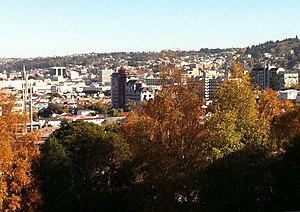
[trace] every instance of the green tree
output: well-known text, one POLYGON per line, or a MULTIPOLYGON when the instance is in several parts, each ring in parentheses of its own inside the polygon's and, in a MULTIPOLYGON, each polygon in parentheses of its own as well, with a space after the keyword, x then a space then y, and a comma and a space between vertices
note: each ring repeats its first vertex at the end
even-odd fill
POLYGON ((48 118, 53 114, 61 114, 65 111, 57 104, 53 103, 49 103, 47 108, 42 109, 38 112, 38 116, 44 118, 48 118))
POLYGON ((278 197, 275 202, 278 207, 280 211, 292 211, 300 209, 299 197, 300 199, 300 156, 299 158, 300 152, 300 144, 299 127, 298 129, 298 135, 292 138, 287 145, 286 151, 281 162, 278 166, 278 170, 277 171, 278 175, 277 184, 277 189, 278 197))
POLYGON ((70 157, 69 157, 65 148, 55 138, 50 142, 46 141, 42 148, 42 152, 43 156, 40 161, 40 166, 38 171, 41 182, 41 188, 43 196, 43 201, 44 203, 43 208, 47 211, 55 210, 66 211, 72 207, 72 201, 77 198, 73 192, 72 188, 74 184, 72 173, 73 171, 70 157))
POLYGON ((89 109, 95 110, 95 111, 100 113, 103 114, 107 114, 109 109, 109 106, 106 104, 99 102, 97 102, 95 103, 90 106, 89 105, 89 109))
POLYGON ((254 147, 247 148, 230 153, 227 155, 211 164, 206 170, 204 174, 204 180, 202 182, 205 207, 208 211, 267 211, 276 209, 272 201, 276 195, 274 191, 276 182, 274 172, 272 171, 273 161, 270 152, 266 149, 254 147))
POLYGON ((131 181, 131 174, 126 172, 130 169, 125 169, 126 162, 130 160, 130 155, 128 147, 117 133, 106 131, 100 126, 79 120, 72 123, 63 123, 60 129, 54 132, 42 147, 43 156, 40 162, 40 179, 42 183, 42 193, 44 196, 44 209, 52 211, 79 210, 99 211, 100 210, 118 210, 125 206, 122 203, 122 193, 126 191, 131 181))
POLYGON ((109 116, 114 117, 118 117, 122 116, 123 112, 123 109, 121 108, 116 108, 118 109, 114 108, 109 108, 108 111, 109 116))

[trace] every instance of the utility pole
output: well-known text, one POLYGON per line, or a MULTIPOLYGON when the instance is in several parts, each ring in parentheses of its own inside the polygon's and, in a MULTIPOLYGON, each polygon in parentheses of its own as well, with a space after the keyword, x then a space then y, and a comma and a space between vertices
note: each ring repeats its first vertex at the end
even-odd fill
POLYGON ((27 76, 26 72, 25 65, 23 65, 23 69, 22 80, 23 81, 22 84, 22 93, 23 107, 23 111, 26 112, 26 106, 27 94, 27 90, 26 92, 27 88, 27 79, 26 81, 27 76))
MULTIPOLYGON (((31 83, 29 87, 28 79, 28 75, 26 71, 25 65, 23 65, 23 82, 22 91, 23 109, 24 113, 27 114, 27 107, 28 109, 28 110, 30 118, 30 132, 33 132, 33 115, 32 98, 32 85, 31 83), (28 87, 29 89, 29 98, 28 95, 28 87), (28 103, 28 108, 27 106, 28 103), (25 79, 25 83, 24 81, 25 79)), ((25 131, 27 134, 27 120, 26 123, 25 131)))
POLYGON ((30 84, 30 132, 33 132, 33 114, 32 99, 32 84, 30 84))
MULTIPOLYGON (((24 115, 26 114, 27 116, 27 98, 28 86, 27 75, 25 65, 23 65, 23 74, 22 79, 23 77, 22 88, 22 93, 23 107, 23 111, 24 115)), ((27 120, 25 120, 25 133, 27 133, 27 120)))

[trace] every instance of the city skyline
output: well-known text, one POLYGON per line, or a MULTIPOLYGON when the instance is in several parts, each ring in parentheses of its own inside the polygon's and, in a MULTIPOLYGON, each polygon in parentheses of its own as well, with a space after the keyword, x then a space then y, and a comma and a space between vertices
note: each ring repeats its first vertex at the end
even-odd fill
POLYGON ((296 36, 299 32, 300 16, 298 12, 300 8, 300 2, 296 0, 278 1, 265 0, 261 1, 257 0, 244 2, 235 0, 226 1, 216 0, 192 0, 182 1, 178 0, 150 1, 145 0, 137 1, 132 0, 124 1, 119 0, 109 1, 102 0, 74 1, 68 0, 60 1, 56 0, 52 1, 46 0, 42 1, 24 0, 9 1, 3 0, 0 3, 0 24, 1 28, 0 41, 0 57, 34 57, 59 56, 84 53, 99 52, 159 51, 165 49, 198 50, 202 48, 220 48, 245 47, 265 42, 269 40, 274 41, 296 36))

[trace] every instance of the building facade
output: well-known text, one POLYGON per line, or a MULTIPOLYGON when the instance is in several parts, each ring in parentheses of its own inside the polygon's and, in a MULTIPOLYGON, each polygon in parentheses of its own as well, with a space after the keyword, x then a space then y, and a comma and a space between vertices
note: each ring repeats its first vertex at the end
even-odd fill
POLYGON ((160 79, 156 78, 140 79, 128 76, 125 71, 122 67, 118 72, 114 72, 111 76, 111 99, 113 108, 122 108, 126 111, 130 109, 131 104, 136 105, 140 104, 140 102, 144 101, 153 100, 157 91, 161 90, 160 79))
POLYGON ((124 68, 120 68, 117 72, 112 73, 111 78, 111 95, 112 107, 115 108, 122 108, 124 109, 126 105, 125 97, 126 81, 126 73, 124 68))

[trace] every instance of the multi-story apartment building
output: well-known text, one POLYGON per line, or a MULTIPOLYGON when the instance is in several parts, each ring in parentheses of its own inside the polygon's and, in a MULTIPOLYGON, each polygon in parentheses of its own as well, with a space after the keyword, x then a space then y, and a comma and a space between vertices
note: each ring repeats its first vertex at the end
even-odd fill
POLYGON ((125 108, 126 104, 125 97, 126 76, 126 73, 124 68, 120 68, 117 72, 112 73, 111 78, 111 95, 112 107, 115 108, 125 108))
POLYGON ((253 85, 260 88, 260 89, 264 89, 270 86, 269 83, 269 73, 267 68, 265 67, 256 67, 252 69, 251 74, 251 81, 253 85))
POLYGON ((224 80, 224 77, 219 76, 217 77, 204 77, 203 80, 203 97, 206 101, 213 100, 214 100, 219 84, 224 80))
POLYGON ((289 88, 294 85, 298 84, 299 75, 297 72, 291 71, 287 71, 282 68, 278 68, 270 66, 264 66, 266 67, 261 67, 253 68, 251 72, 251 81, 254 86, 257 87, 262 90, 267 88, 271 88, 274 90, 280 90, 289 88))
POLYGON ((221 73, 216 71, 203 71, 202 82, 203 87, 202 90, 201 96, 207 101, 214 100, 219 84, 225 79, 225 73, 221 73))
POLYGON ((145 100, 154 100, 155 90, 149 86, 142 80, 132 79, 133 80, 129 80, 126 84, 126 106, 130 100, 138 101, 139 102, 145 100))
POLYGON ((266 66, 264 67, 256 67, 251 70, 251 75, 250 73, 251 79, 251 81, 254 86, 257 87, 262 90, 267 88, 271 88, 278 91, 279 87, 278 72, 283 70, 283 71, 285 70, 281 68, 277 68, 273 66, 266 66))

